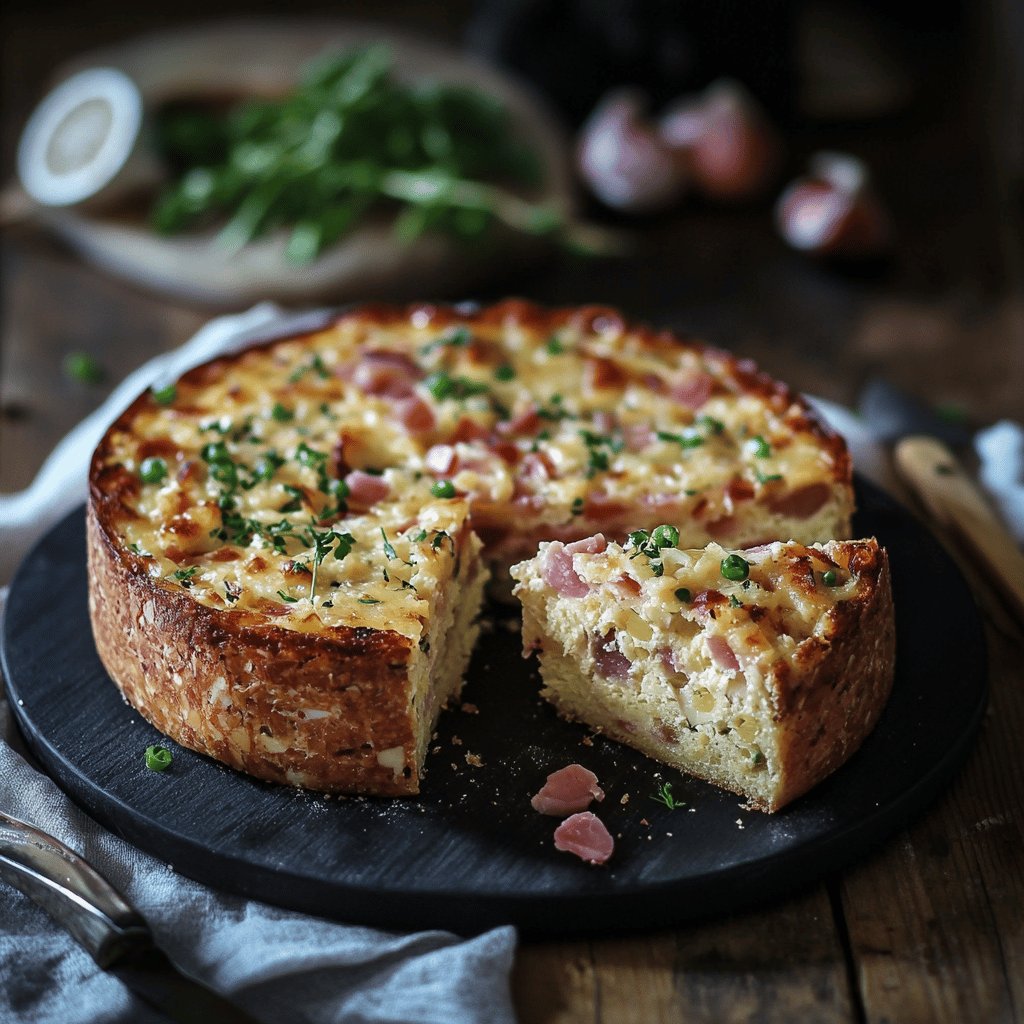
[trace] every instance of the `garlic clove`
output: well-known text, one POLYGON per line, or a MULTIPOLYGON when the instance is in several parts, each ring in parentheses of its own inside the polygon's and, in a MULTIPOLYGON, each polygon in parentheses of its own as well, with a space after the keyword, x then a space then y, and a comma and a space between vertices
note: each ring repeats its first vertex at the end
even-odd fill
POLYGON ((597 106, 581 130, 577 153, 577 165, 580 173, 596 197, 609 207, 627 212, 644 213, 665 209, 676 203, 685 191, 687 182, 683 169, 668 147, 645 116, 646 97, 637 90, 625 89, 609 93, 597 106))

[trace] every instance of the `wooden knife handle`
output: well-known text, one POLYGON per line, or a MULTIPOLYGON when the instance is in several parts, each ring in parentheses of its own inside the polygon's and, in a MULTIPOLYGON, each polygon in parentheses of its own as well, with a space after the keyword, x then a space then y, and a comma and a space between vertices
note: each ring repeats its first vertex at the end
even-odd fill
POLYGON ((945 444, 931 437, 912 436, 899 441, 894 450, 894 459, 899 473, 913 490, 939 525, 951 531, 966 545, 985 576, 1005 600, 1018 624, 1024 628, 1024 556, 993 511, 972 478, 966 473, 954 454, 945 444))

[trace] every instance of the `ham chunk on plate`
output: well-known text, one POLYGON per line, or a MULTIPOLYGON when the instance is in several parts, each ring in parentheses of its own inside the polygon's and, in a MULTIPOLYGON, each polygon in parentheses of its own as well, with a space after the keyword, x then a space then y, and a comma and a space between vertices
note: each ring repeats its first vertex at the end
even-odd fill
POLYGON ((557 816, 562 816, 584 810, 595 800, 600 801, 604 799, 604 793, 598 784, 597 776, 581 765, 573 763, 549 775, 544 785, 531 801, 532 808, 542 814, 557 816))
POLYGON ((601 820, 591 812, 585 811, 572 815, 560 824, 553 835, 556 849, 574 854, 588 863, 596 865, 604 864, 611 856, 614 850, 614 840, 601 820))

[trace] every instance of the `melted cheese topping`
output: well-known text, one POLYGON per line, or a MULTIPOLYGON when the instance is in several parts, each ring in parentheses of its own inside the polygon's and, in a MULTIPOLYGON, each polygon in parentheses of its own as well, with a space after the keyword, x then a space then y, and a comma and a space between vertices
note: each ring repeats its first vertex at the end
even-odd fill
POLYGON ((693 347, 643 344, 614 320, 590 328, 568 325, 546 338, 512 317, 500 323, 438 326, 426 313, 386 324, 352 316, 317 334, 291 339, 210 364, 185 376, 166 405, 149 396, 109 435, 104 468, 121 466, 139 483, 122 500, 121 540, 150 575, 184 587, 202 604, 259 612, 294 630, 344 624, 391 628, 416 637, 438 589, 456 573, 470 505, 475 525, 520 533, 539 528, 587 534, 607 514, 642 524, 668 507, 684 525, 683 543, 704 543, 713 524, 731 521, 742 507, 767 536, 797 535, 803 520, 810 541, 842 530, 850 512, 849 488, 830 448, 804 423, 805 409, 749 392, 727 370, 726 363, 693 347), (784 498, 809 491, 813 508, 790 515, 784 498))

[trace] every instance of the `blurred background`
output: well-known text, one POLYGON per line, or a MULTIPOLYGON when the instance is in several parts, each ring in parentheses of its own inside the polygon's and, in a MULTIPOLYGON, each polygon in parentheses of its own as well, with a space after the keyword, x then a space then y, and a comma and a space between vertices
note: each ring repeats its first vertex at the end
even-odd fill
MULTIPOLYGON (((551 188, 524 195, 562 219, 526 233, 544 237, 480 249, 456 236, 417 269, 387 255, 374 278, 325 277, 308 296, 297 290, 283 298, 297 306, 381 297, 487 300, 513 294, 552 304, 602 303, 747 355, 797 388, 851 405, 865 380, 879 373, 932 404, 973 423, 1024 414, 1024 270, 1021 207, 1024 179, 1024 7, 1010 0, 941 0, 928 6, 855 0, 733 2, 650 0, 462 0, 446 3, 292 3, 281 20, 282 5, 182 0, 174 4, 7 2, 2 12, 2 182, 15 181, 18 140, 34 107, 69 68, 167 34, 223 32, 224 21, 259 33, 248 49, 174 61, 174 79, 187 87, 200 63, 260 69, 287 59, 285 38, 368 22, 428 48, 413 77, 428 76, 433 44, 454 53, 456 81, 462 58, 494 68, 522 108, 515 130, 540 153, 551 188), (838 194, 850 216, 839 225, 822 213, 838 194)), ((212 312, 249 305, 253 295, 188 294, 91 258, 62 215, 49 219, 23 210, 4 216, 0 286, 0 483, 5 490, 26 485, 49 447, 135 365, 185 340, 212 312)), ((88 215, 86 232, 113 225, 155 235, 136 203, 88 215)))

